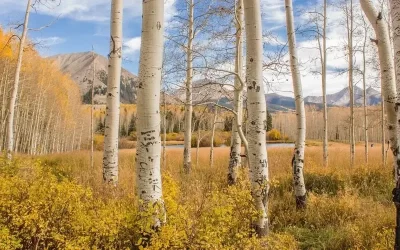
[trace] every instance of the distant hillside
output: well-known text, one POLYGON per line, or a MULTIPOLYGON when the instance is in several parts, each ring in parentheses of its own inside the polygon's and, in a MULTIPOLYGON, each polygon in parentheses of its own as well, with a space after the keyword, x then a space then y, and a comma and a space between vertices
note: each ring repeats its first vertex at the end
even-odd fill
MULTIPOLYGON (((349 95, 349 88, 347 87, 336 93, 327 95, 327 104, 333 106, 349 106, 350 102, 349 95)), ((381 93, 371 87, 367 89, 367 105, 372 106, 379 104, 381 101, 381 93)), ((363 89, 356 86, 354 88, 354 99, 356 105, 363 105, 363 89)), ((309 96, 305 98, 305 102, 309 103, 313 103, 322 104, 322 96, 309 96)))
MULTIPOLYGON (((56 63, 64 73, 69 74, 79 87, 83 98, 83 103, 90 103, 90 94, 93 60, 95 65, 96 73, 95 83, 94 85, 95 89, 94 94, 95 94, 94 101, 97 104, 106 104, 107 75, 108 67, 108 60, 106 57, 96 54, 93 59, 92 52, 81 52, 83 53, 61 54, 49 58, 54 59, 54 63, 56 63)), ((137 81, 137 77, 125 69, 122 69, 121 78, 121 103, 134 103, 136 100, 136 93, 135 82, 137 81)))

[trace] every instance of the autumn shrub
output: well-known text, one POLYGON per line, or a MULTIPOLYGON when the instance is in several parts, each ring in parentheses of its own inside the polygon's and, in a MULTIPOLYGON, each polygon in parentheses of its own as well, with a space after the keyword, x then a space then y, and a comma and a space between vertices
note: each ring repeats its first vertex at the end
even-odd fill
MULTIPOLYGON (((167 133, 166 137, 166 141, 184 141, 184 137, 183 133, 167 133)), ((164 135, 162 133, 162 140, 164 135)))
POLYGON ((96 134, 94 136, 93 146, 94 144, 94 150, 100 151, 104 150, 104 135, 96 134))
MULTIPOLYGON (((226 145, 226 138, 222 135, 220 133, 216 133, 214 136, 214 141, 213 139, 214 145, 214 147, 219 147, 223 145, 226 145)), ((199 146, 202 147, 210 147, 211 145, 211 134, 205 131, 201 134, 207 133, 206 134, 203 138, 202 136, 199 146)), ((192 148, 197 147, 197 134, 193 134, 192 137, 191 144, 192 148)))
POLYGON ((277 129, 273 129, 267 133, 267 138, 270 140, 280 140, 282 139, 282 135, 281 135, 280 131, 277 130, 277 129))

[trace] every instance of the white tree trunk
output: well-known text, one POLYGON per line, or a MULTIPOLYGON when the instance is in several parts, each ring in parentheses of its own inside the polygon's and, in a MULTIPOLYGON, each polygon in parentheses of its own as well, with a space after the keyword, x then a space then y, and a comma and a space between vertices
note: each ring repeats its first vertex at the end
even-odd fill
POLYGON ((212 132, 210 142, 211 140, 210 151, 210 167, 213 167, 214 161, 214 141, 216 125, 217 121, 218 111, 218 107, 214 107, 214 114, 212 128, 212 132))
POLYGON ((259 236, 264 236, 268 234, 268 199, 269 183, 268 166, 266 146, 266 136, 267 114, 263 81, 263 47, 262 24, 260 0, 246 0, 244 3, 244 11, 246 27, 247 55, 246 64, 247 66, 246 79, 248 107, 249 116, 248 118, 249 128, 247 132, 249 149, 248 156, 250 167, 250 171, 252 194, 255 204, 255 206, 260 213, 260 217, 254 223, 255 232, 259 236))
MULTIPOLYGON (((147 209, 149 204, 157 203, 162 206, 160 212, 163 212, 162 189, 161 172, 160 168, 161 158, 161 149, 160 126, 161 119, 160 114, 160 97, 164 39, 164 0, 144 0, 143 5, 141 50, 140 54, 139 83, 137 89, 137 133, 138 137, 137 142, 136 166, 137 184, 137 195, 143 203, 140 209, 147 209)), ((160 227, 161 221, 156 217, 154 227, 160 227)))
POLYGON ((94 108, 94 91, 95 73, 95 55, 93 50, 92 54, 93 60, 93 72, 91 88, 91 108, 90 129, 91 150, 90 153, 90 165, 93 170, 94 164, 94 126, 93 122, 94 116, 93 118, 94 108))
POLYGON ((241 83, 239 78, 243 78, 243 42, 244 20, 243 0, 237 0, 235 4, 236 8, 235 7, 236 33, 236 47, 235 70, 236 74, 234 88, 235 86, 234 97, 234 110, 236 113, 237 119, 234 119, 234 122, 232 128, 230 156, 228 172, 228 183, 231 185, 235 184, 237 180, 237 171, 241 164, 241 146, 242 142, 238 130, 238 125, 242 125, 243 107, 242 88, 241 83))
POLYGON ((185 88, 186 88, 185 116, 184 135, 184 169, 186 173, 190 173, 191 169, 191 152, 192 114, 193 110, 192 101, 192 91, 193 69, 193 51, 194 29, 194 4, 193 0, 190 0, 188 8, 189 13, 188 20, 188 36, 187 53, 186 84, 185 88))
POLYGON ((123 0, 112 0, 111 9, 111 34, 110 49, 108 70, 107 93, 107 101, 105 123, 104 155, 103 158, 103 178, 106 183, 111 183, 115 185, 118 183, 118 151, 119 129, 120 101, 120 85, 122 56, 122 40, 123 38, 122 33, 123 11, 123 0))
POLYGON ((322 53, 323 57, 322 70, 322 81, 323 103, 323 114, 324 126, 323 131, 324 129, 323 148, 323 167, 327 167, 329 162, 328 147, 328 113, 327 102, 326 93, 327 89, 326 85, 327 75, 326 77, 327 69, 327 47, 326 40, 327 18, 327 0, 324 0, 324 10, 323 19, 324 17, 323 26, 323 49, 322 53))
POLYGON ((360 0, 361 7, 375 31, 376 37, 376 42, 378 49, 380 66, 381 76, 381 86, 386 115, 387 115, 387 127, 391 150, 395 157, 394 164, 395 162, 396 180, 397 178, 397 162, 396 156, 398 156, 397 127, 396 100, 397 94, 395 83, 395 74, 393 57, 390 45, 388 28, 383 19, 381 14, 377 12, 372 1, 370 0, 360 0))
POLYGON ((362 54, 363 52, 363 66, 362 64, 363 69, 362 73, 363 81, 363 101, 364 121, 364 130, 365 150, 364 154, 365 159, 365 163, 368 164, 369 153, 368 128, 368 117, 367 96, 366 75, 367 66, 366 68, 366 51, 368 31, 366 28, 364 31, 364 40, 362 54))
POLYGON ((10 100, 7 121, 7 125, 8 125, 6 145, 7 149, 7 156, 8 160, 12 160, 12 154, 14 150, 14 124, 15 108, 17 100, 19 86, 20 74, 22 63, 24 48, 26 38, 28 30, 29 17, 31 8, 31 0, 28 0, 26 10, 24 22, 22 35, 20 41, 17 63, 15 72, 14 83, 10 100))
MULTIPOLYGON (((400 92, 400 0, 390 0, 390 14, 392 23, 393 35, 393 41, 395 69, 396 78, 397 92, 398 95, 400 92)), ((398 179, 400 175, 400 150, 398 144, 394 155, 397 157, 397 161, 395 161, 395 169, 396 177, 398 182, 398 187, 400 187, 400 183, 398 179)), ((397 125, 397 143, 400 139, 400 96, 397 96, 396 104, 397 118, 398 118, 397 125)))
POLYGON ((304 157, 306 133, 306 118, 302 88, 301 77, 298 62, 294 24, 292 0, 285 0, 286 10, 287 33, 290 57, 290 63, 295 101, 297 124, 297 136, 295 150, 292 163, 293 171, 293 177, 294 189, 296 200, 296 206, 299 208, 306 208, 306 191, 303 172, 304 162, 304 157))
POLYGON ((162 159, 163 165, 162 165, 165 170, 167 162, 166 155, 166 145, 167 127, 167 118, 166 120, 167 115, 166 98, 166 94, 164 89, 163 94, 163 112, 164 110, 163 119, 163 137, 164 135, 163 142, 162 155, 162 159))
POLYGON ((354 23, 353 16, 353 2, 354 1, 350 0, 350 9, 346 6, 347 13, 346 14, 346 18, 348 41, 347 39, 348 45, 348 78, 350 101, 350 157, 350 164, 353 168, 355 160, 355 133, 354 110, 354 97, 353 68, 353 21, 354 23))

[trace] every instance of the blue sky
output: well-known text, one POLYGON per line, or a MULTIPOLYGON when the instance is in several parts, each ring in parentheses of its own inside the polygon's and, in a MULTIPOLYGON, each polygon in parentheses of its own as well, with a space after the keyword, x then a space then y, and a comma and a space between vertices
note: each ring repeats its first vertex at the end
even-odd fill
MULTIPOLYGON (((108 54, 110 0, 62 0, 59 6, 52 4, 38 7, 31 15, 29 27, 34 29, 50 23, 57 19, 51 26, 39 31, 30 31, 29 36, 32 40, 41 44, 39 50, 44 57, 62 53, 68 53, 88 51, 94 46, 96 52, 104 56, 108 54)), ((141 12, 141 0, 125 0, 124 19, 124 67, 133 73, 137 74, 140 46, 141 12)), ((264 30, 273 32, 281 42, 285 42, 286 36, 285 23, 284 0, 261 0, 262 6, 264 30)), ((22 22, 27 0, 0 0, 0 25, 4 28, 16 27, 14 25, 22 22)), ((308 49, 316 44, 314 39, 297 36, 300 60, 308 63, 309 68, 316 67, 315 63, 310 65, 310 57, 318 55, 318 51, 308 49)), ((303 74, 303 82, 305 95, 321 95, 320 80, 318 76, 312 75, 305 70, 303 74)), ((333 71, 331 77, 328 76, 328 92, 332 93, 341 89, 347 84, 346 75, 337 77, 333 71)), ((343 41, 344 33, 342 28, 333 25, 328 31, 329 43, 336 45, 343 41)), ((334 50, 328 61, 329 68, 339 68, 346 67, 346 60, 334 50)), ((273 90, 289 96, 292 90, 290 75, 288 80, 275 85, 273 90)), ((306 6, 316 6, 322 0, 294 0, 294 7, 296 12, 306 6)), ((173 16, 176 12, 176 0, 166 0, 166 22, 171 21, 173 16)), ((336 24, 340 18, 340 11, 330 6, 328 23, 336 24)), ((296 22, 301 24, 305 19, 305 15, 296 13, 296 22)), ((269 77, 267 71, 265 76, 269 77)))

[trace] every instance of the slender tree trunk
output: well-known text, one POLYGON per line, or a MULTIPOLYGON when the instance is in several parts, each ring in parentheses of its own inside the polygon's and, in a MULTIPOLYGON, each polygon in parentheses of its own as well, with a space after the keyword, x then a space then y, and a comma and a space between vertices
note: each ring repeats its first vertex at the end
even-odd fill
POLYGON ((199 167, 199 152, 200 144, 202 137, 201 139, 201 134, 200 125, 201 121, 199 121, 198 124, 199 128, 197 132, 196 148, 196 167, 199 167))
POLYGON ((366 56, 367 36, 368 36, 367 29, 365 29, 364 32, 364 40, 362 54, 363 52, 363 66, 362 64, 363 70, 362 76, 363 78, 363 101, 364 121, 364 130, 365 150, 365 163, 368 164, 369 152, 369 148, 368 143, 369 145, 368 134, 368 117, 367 96, 366 75, 366 68, 367 70, 366 63, 366 56))
POLYGON ((323 149, 323 167, 327 167, 329 162, 328 147, 328 111, 326 94, 327 88, 327 50, 326 38, 327 20, 327 0, 324 0, 324 12, 323 19, 324 17, 323 26, 323 54, 322 75, 322 81, 323 103, 323 112, 324 128, 323 149))
POLYGON ((398 155, 397 128, 397 116, 396 109, 397 111, 396 102, 397 94, 395 80, 395 72, 392 52, 390 47, 389 34, 387 26, 382 18, 382 14, 377 12, 372 1, 370 0, 360 0, 361 7, 375 31, 376 37, 376 42, 378 49, 380 66, 381 76, 382 93, 384 97, 383 101, 384 101, 385 110, 387 117, 387 127, 391 150, 394 156, 394 167, 397 178, 400 161, 397 160, 398 155))
POLYGON ((167 127, 167 122, 166 115, 167 117, 166 99, 166 94, 164 90, 163 93, 163 114, 163 136, 164 134, 163 143, 163 148, 162 155, 163 161, 162 159, 163 165, 164 170, 166 167, 166 145, 167 127))
POLYGON ((381 92, 381 129, 381 143, 382 163, 385 168, 386 165, 385 146, 386 141, 385 136, 385 104, 383 92, 381 92))
MULTIPOLYGON (((395 168, 396 186, 393 192, 393 201, 395 205, 396 209, 396 219, 395 242, 395 250, 400 249, 400 154, 399 150, 400 130, 400 74, 400 0, 390 0, 390 15, 392 23, 393 35, 394 60, 395 64, 396 82, 397 90, 396 103, 395 107, 397 114, 397 124, 396 132, 397 136, 396 138, 398 143, 396 148, 393 152, 395 159, 395 168)), ((389 46, 390 44, 386 45, 389 46)))
POLYGON ((354 94, 353 71, 353 21, 354 23, 353 16, 353 2, 354 1, 350 0, 350 9, 347 9, 347 13, 346 18, 347 18, 348 52, 348 75, 350 102, 350 158, 350 166, 353 167, 355 160, 355 133, 354 110, 354 94))
POLYGON ((296 204, 297 208, 306 208, 306 191, 303 172, 304 162, 304 157, 306 133, 306 117, 304 104, 304 100, 302 92, 302 87, 300 71, 298 65, 298 61, 296 43, 293 13, 292 0, 285 0, 286 10, 287 33, 290 57, 290 63, 295 101, 297 122, 297 136, 295 150, 292 162, 294 190, 296 199, 296 204))
MULTIPOLYGON (((142 36, 140 57, 139 78, 137 106, 137 125, 138 145, 136 157, 137 179, 137 195, 143 203, 140 209, 144 210, 148 209, 150 204, 156 203, 161 206, 159 212, 163 213, 162 187, 160 166, 161 156, 161 151, 160 124, 161 120, 160 113, 160 94, 164 39, 164 0, 144 0, 143 5, 142 36)), ((159 227, 164 219, 165 218, 155 218, 154 227, 159 227)))
POLYGON ((14 148, 14 122, 15 108, 17 100, 21 68, 22 64, 23 55, 25 42, 28 30, 28 25, 31 6, 31 0, 28 0, 26 10, 24 22, 22 35, 20 41, 17 63, 15 72, 14 83, 10 100, 9 106, 9 110, 7 125, 8 123, 7 143, 6 141, 7 147, 7 156, 8 160, 12 160, 12 155, 14 148))
POLYGON ((214 115, 212 127, 211 141, 210 150, 210 167, 213 167, 214 161, 214 141, 216 125, 217 121, 218 111, 218 107, 214 107, 214 115))
POLYGON ((105 123, 104 157, 103 155, 103 178, 106 183, 111 183, 115 185, 118 183, 118 150, 119 128, 120 102, 120 85, 122 56, 122 40, 123 4, 123 0, 112 0, 111 9, 111 34, 110 49, 108 70, 107 93, 107 102, 105 123))
POLYGON ((249 148, 248 155, 250 166, 250 171, 252 194, 256 209, 260 212, 260 216, 253 224, 255 231, 258 236, 264 236, 268 234, 268 199, 269 183, 268 166, 266 146, 266 136, 267 114, 263 81, 263 74, 262 70, 263 58, 263 47, 262 24, 260 0, 246 0, 244 3, 244 11, 246 27, 247 55, 246 66, 247 64, 247 91, 248 109, 249 115, 248 119, 249 125, 248 134, 249 148))
POLYGON ((90 116, 91 114, 90 121, 90 141, 91 139, 90 145, 91 149, 90 150, 90 166, 93 170, 94 164, 94 126, 93 122, 94 116, 93 118, 94 112, 94 92, 95 74, 95 54, 93 49, 92 51, 93 63, 92 70, 93 72, 91 88, 91 99, 90 116))
POLYGON ((193 0, 190 0, 188 8, 189 13, 188 20, 188 37, 187 52, 186 87, 186 91, 185 114, 184 139, 184 169, 186 173, 190 173, 191 169, 191 136, 192 128, 191 129, 192 122, 192 114, 193 110, 192 101, 192 91, 193 69, 193 51, 194 29, 194 4, 193 0))
POLYGON ((234 122, 232 128, 231 144, 229 165, 228 172, 228 184, 232 185, 236 183, 237 179, 237 171, 241 164, 241 146, 242 142, 238 130, 238 125, 242 126, 243 106, 242 89, 240 79, 238 78, 243 78, 243 42, 244 20, 243 0, 237 0, 235 4, 236 36, 236 50, 235 67, 235 71, 237 75, 235 78, 234 105, 234 110, 238 119, 234 119, 234 122))

